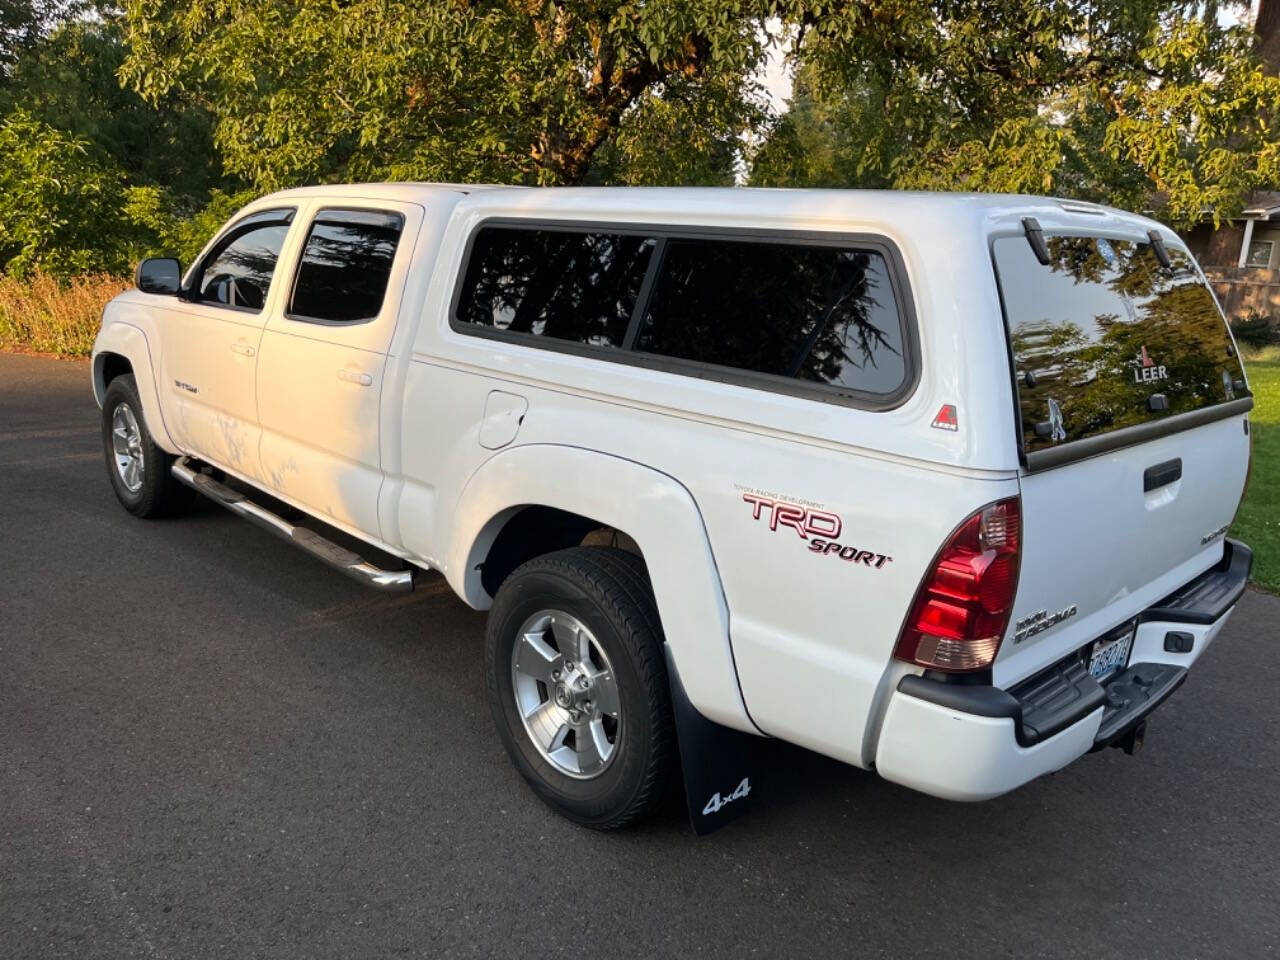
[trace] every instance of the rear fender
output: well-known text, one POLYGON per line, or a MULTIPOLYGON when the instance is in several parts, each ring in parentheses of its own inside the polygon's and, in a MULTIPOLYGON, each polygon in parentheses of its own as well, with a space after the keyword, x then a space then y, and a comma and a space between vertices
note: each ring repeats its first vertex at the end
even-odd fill
POLYGON ((453 535, 443 572, 453 587, 473 608, 487 609, 493 602, 481 584, 480 566, 505 522, 522 506, 541 505, 579 514, 628 534, 637 542, 648 567, 670 654, 691 702, 706 718, 739 731, 756 732, 743 704, 729 641, 727 605, 701 514, 687 489, 670 476, 622 458, 578 448, 555 445, 528 445, 504 451, 485 462, 466 483, 452 519, 453 535))

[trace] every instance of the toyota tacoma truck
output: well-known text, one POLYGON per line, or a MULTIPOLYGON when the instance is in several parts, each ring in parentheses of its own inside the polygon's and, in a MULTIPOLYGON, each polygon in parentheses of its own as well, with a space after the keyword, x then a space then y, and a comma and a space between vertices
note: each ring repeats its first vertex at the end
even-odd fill
POLYGON ((471 607, 486 611, 485 680, 498 737, 533 790, 568 818, 601 829, 637 821, 682 783, 695 829, 706 831, 742 812, 760 781, 760 737, 777 737, 943 799, 991 799, 1109 745, 1134 750, 1149 718, 1211 645, 1247 584, 1251 550, 1226 537, 1250 469, 1250 389, 1229 328, 1195 261, 1175 233, 1151 220, 1089 203, 1021 196, 727 189, 538 189, 383 183, 287 190, 253 202, 233 217, 186 270, 172 257, 142 261, 133 288, 107 305, 91 364, 109 479, 123 508, 142 518, 178 513, 198 492, 377 590, 407 590, 433 570, 471 607))

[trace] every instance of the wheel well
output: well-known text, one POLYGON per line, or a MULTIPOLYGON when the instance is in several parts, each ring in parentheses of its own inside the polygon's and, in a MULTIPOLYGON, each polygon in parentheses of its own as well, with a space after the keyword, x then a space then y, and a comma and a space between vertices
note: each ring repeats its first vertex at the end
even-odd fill
POLYGON ((105 353, 100 355, 100 373, 101 384, 104 391, 111 381, 120 376, 134 373, 130 361, 124 356, 113 353, 105 353))
POLYGON ((580 545, 595 546, 616 546, 643 556, 635 540, 625 532, 588 517, 546 506, 532 505, 521 508, 507 520, 497 535, 480 565, 481 585, 490 596, 494 596, 505 579, 522 564, 544 554, 580 545))

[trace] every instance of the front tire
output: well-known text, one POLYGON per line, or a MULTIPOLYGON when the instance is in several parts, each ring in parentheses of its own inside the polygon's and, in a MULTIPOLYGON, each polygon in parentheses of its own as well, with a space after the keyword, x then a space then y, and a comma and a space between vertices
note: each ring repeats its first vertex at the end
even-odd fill
POLYGON ((194 493, 171 476, 170 468, 174 459, 155 443, 147 427, 134 376, 130 374, 116 377, 107 387, 102 410, 102 435, 108 474, 114 491, 122 506, 135 516, 148 518, 176 513, 189 506, 194 493))
POLYGON ((523 565, 508 577, 497 593, 486 630, 486 676, 489 701, 501 739, 519 771, 543 800, 568 819, 596 829, 615 829, 651 814, 665 798, 675 763, 675 741, 662 632, 647 572, 639 556, 614 548, 577 548, 547 554, 523 565))

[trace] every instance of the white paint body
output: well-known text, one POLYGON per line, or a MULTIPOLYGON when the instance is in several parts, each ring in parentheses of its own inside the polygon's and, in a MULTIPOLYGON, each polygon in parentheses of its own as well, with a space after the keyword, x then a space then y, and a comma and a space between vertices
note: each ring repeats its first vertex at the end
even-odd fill
MULTIPOLYGON (((1171 248, 1183 243, 1157 223, 1109 209, 1039 198, 865 192, 623 188, 535 190, 399 184, 305 188, 263 198, 241 212, 297 206, 263 311, 254 316, 130 290, 109 304, 95 350, 95 385, 101 402, 103 356, 118 353, 132 364, 154 439, 168 451, 196 456, 375 546, 443 574, 460 597, 479 610, 491 604, 476 568, 505 518, 523 505, 540 504, 581 514, 633 537, 648 563, 666 636, 689 697, 705 716, 735 729, 779 737, 930 793, 964 800, 994 796, 1075 759, 1092 744, 1096 716, 1029 751, 1016 746, 1009 722, 955 714, 896 693, 898 679, 921 668, 894 660, 892 651, 920 580, 949 533, 972 511, 1000 498, 1022 496, 1025 538, 1018 599, 1011 620, 1077 603, 1081 614, 1016 646, 1007 636, 994 665, 993 683, 1007 687, 1077 649, 1216 563, 1222 541, 1199 547, 1201 535, 1230 522, 1243 487, 1249 447, 1237 417, 1028 477, 1020 467, 1006 337, 987 239, 1033 215, 1047 232, 1074 228, 1137 240, 1158 228, 1171 248), (467 240, 483 221, 493 218, 875 234, 895 244, 902 256, 918 327, 921 374, 913 392, 896 408, 880 412, 462 334, 448 317, 467 240), (406 221, 382 311, 374 321, 351 327, 320 327, 287 319, 283 306, 312 214, 324 205, 399 211, 406 221), (843 519, 842 541, 892 557, 880 570, 811 552, 796 531, 754 519, 743 491, 768 491, 787 501, 816 504, 843 519), (1190 469, 1164 502, 1140 496, 1143 468, 1194 448, 1216 464, 1213 470, 1190 469), (958 430, 930 427, 943 403, 958 407, 958 430)), ((1171 657, 1139 638, 1133 659, 1171 657)))

